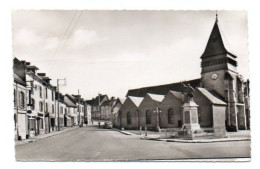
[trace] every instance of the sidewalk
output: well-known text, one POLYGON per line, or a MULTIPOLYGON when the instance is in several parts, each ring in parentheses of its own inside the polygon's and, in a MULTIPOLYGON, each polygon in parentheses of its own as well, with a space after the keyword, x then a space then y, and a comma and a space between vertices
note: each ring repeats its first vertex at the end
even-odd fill
POLYGON ((30 143, 46 138, 54 136, 68 131, 79 128, 79 126, 76 126, 72 127, 64 128, 63 130, 59 131, 54 131, 50 133, 40 135, 33 137, 29 139, 19 141, 15 140, 15 146, 18 145, 20 145, 30 143))
POLYGON ((140 135, 140 131, 136 130, 121 130, 113 128, 113 130, 117 131, 123 134, 130 135, 139 135, 140 139, 145 140, 163 141, 170 142, 190 143, 205 143, 222 142, 241 141, 250 141, 251 139, 251 137, 250 130, 243 130, 236 132, 227 132, 225 138, 218 138, 211 136, 200 137, 193 139, 195 140, 190 140, 179 138, 170 138, 170 136, 174 133, 168 133, 168 136, 164 136, 166 135, 162 132, 161 133, 152 131, 147 131, 147 136, 144 135, 144 130, 140 135))
POLYGON ((188 143, 209 143, 220 142, 224 142, 241 141, 249 141, 252 139, 248 138, 223 138, 207 139, 196 139, 192 140, 178 139, 161 139, 157 137, 159 136, 144 136, 146 137, 142 137, 139 139, 148 140, 163 141, 167 142, 171 142, 188 143))

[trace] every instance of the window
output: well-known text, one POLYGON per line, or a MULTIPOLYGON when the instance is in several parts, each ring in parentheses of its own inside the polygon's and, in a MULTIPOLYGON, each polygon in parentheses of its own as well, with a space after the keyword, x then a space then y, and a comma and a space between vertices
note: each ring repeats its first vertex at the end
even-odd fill
POLYGON ((170 124, 174 124, 174 114, 173 109, 169 109, 168 112, 168 123, 170 124))
POLYGON ((42 113, 43 109, 43 103, 41 102, 39 102, 39 109, 42 113))
POLYGON ((54 105, 52 105, 52 113, 54 113, 54 105))
POLYGON ((52 101, 54 101, 54 93, 55 92, 51 91, 52 95, 52 101))
POLYGON ((131 112, 127 112, 127 124, 131 124, 131 112))
POLYGON ((25 104, 25 96, 23 92, 20 92, 19 102, 20 108, 24 108, 25 104))
POLYGON ((48 103, 46 103, 46 108, 45 109, 47 113, 48 111, 48 103))
POLYGON ((42 87, 40 85, 39 90, 40 90, 39 93, 41 99, 42 97, 42 87))
POLYGON ((32 84, 30 84, 31 88, 30 87, 31 91, 30 89, 32 95, 33 93, 34 95, 34 86, 33 81, 29 82, 32 84))
POLYGON ((31 99, 31 105, 32 103, 31 109, 34 110, 35 106, 35 100, 33 99, 31 99))
POLYGON ((151 113, 148 109, 146 112, 146 124, 151 124, 151 113))
POLYGON ((46 88, 46 100, 48 97, 48 88, 46 86, 45 90, 46 88))
POLYGON ((17 98, 16 90, 14 88, 14 106, 18 105, 17 104, 17 100, 16 102, 17 98))
POLYGON ((63 107, 60 106, 60 114, 64 113, 63 112, 63 107))
POLYGON ((67 109, 65 107, 65 113, 67 116, 67 109))

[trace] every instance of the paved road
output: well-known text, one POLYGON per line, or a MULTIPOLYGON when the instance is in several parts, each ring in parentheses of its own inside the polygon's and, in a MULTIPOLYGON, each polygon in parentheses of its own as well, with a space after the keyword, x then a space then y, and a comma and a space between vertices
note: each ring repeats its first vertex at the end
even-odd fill
POLYGON ((145 140, 139 139, 139 136, 133 135, 125 135, 116 131, 105 129, 99 129, 93 126, 94 127, 87 127, 75 129, 52 137, 47 138, 31 143, 16 146, 16 159, 19 161, 92 161, 131 160, 165 159, 168 160, 172 159, 195 158, 205 158, 246 157, 250 157, 250 141, 217 143, 183 143, 169 142, 145 140))

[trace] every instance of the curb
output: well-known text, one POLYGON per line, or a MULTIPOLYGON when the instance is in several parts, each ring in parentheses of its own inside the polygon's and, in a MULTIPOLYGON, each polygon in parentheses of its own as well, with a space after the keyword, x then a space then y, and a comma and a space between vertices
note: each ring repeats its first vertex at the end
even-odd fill
POLYGON ((80 127, 74 127, 70 129, 65 131, 58 132, 52 135, 47 136, 42 138, 38 138, 30 140, 23 141, 25 142, 23 143, 16 144, 15 142, 15 146, 26 144, 35 142, 39 140, 40 140, 54 136, 58 135, 59 134, 67 132, 78 128, 80 127))
POLYGON ((112 128, 112 130, 119 132, 126 135, 134 135, 134 134, 129 132, 120 130, 115 128, 112 128))
POLYGON ((171 142, 187 143, 207 143, 222 142, 226 142, 241 141, 251 141, 251 139, 250 138, 238 139, 233 139, 217 140, 185 140, 169 139, 164 139, 148 138, 141 138, 139 139, 148 140, 160 141, 171 142))
POLYGON ((132 133, 123 131, 118 131, 121 133, 127 135, 134 135, 132 133))

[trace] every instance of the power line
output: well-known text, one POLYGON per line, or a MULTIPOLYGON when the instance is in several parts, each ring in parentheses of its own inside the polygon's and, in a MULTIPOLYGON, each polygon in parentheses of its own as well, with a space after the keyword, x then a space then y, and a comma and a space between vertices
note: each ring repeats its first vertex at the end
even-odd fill
POLYGON ((67 36, 69 30, 73 22, 74 21, 77 14, 77 11, 75 11, 72 15, 72 17, 71 17, 69 22, 65 29, 61 35, 59 39, 59 42, 57 47, 51 57, 51 64, 50 62, 49 67, 52 67, 55 61, 55 59, 59 52, 62 48, 63 46, 62 44, 64 43, 65 39, 67 36))

